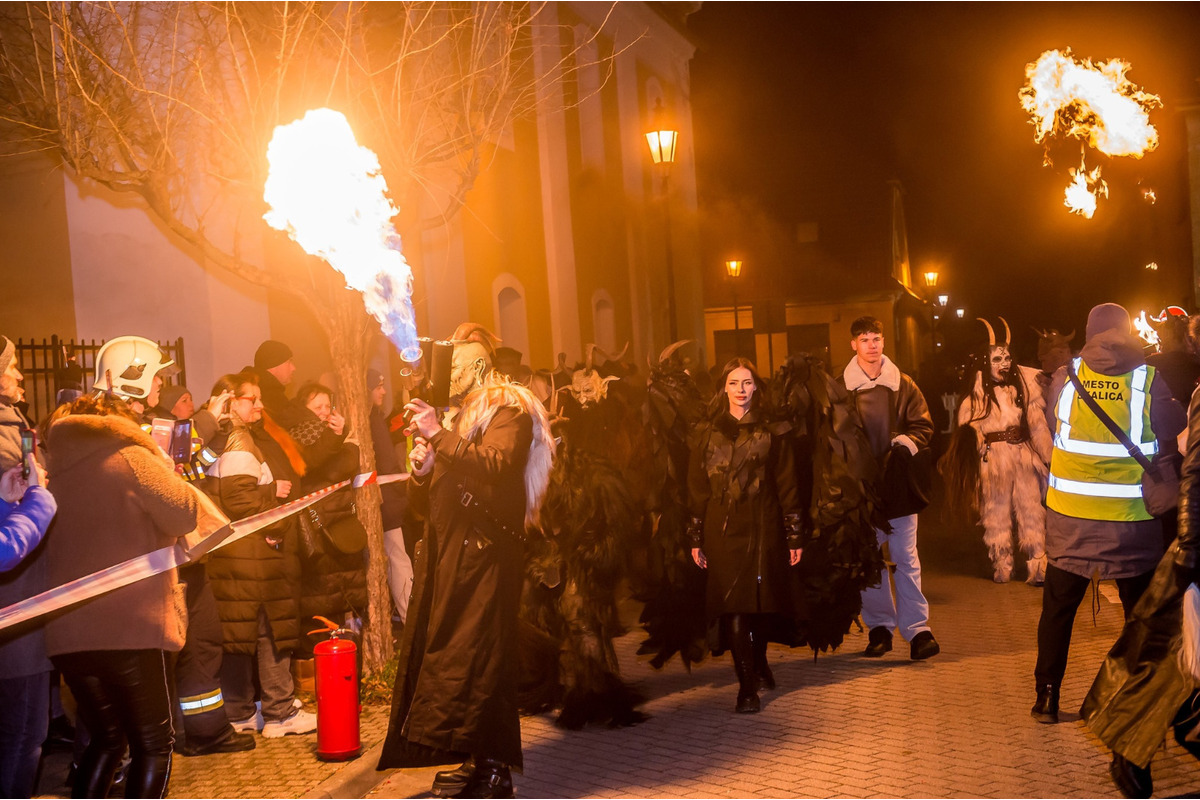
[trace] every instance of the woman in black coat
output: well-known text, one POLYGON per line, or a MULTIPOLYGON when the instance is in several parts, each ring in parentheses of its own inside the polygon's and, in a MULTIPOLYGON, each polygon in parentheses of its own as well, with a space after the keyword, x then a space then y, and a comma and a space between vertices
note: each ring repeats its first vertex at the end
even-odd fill
POLYGON ((788 425, 768 423, 764 409, 762 383, 751 362, 737 357, 725 366, 708 422, 699 429, 689 470, 692 552, 694 562, 707 572, 707 615, 717 634, 715 652, 731 649, 739 686, 736 711, 754 713, 760 709, 759 688, 774 688, 774 679, 766 661, 766 640, 777 615, 789 615, 792 603, 790 568, 798 564, 802 553, 800 502, 788 425))

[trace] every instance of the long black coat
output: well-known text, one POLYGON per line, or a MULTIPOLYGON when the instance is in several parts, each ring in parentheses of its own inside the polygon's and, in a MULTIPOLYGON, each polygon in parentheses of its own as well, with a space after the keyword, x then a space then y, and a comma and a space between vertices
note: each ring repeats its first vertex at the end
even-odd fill
POLYGON ((519 769, 522 765, 518 705, 518 618, 523 577, 523 547, 516 535, 524 529, 525 497, 524 473, 533 436, 532 418, 510 407, 499 410, 484 432, 469 442, 450 430, 437 433, 430 443, 437 459, 429 481, 409 480, 409 494, 414 510, 430 522, 414 558, 414 591, 402 642, 389 731, 378 768, 425 766, 464 760, 466 755, 496 759, 519 769), (482 508, 463 507, 463 489, 477 499, 482 508))
POLYGON ((790 574, 788 549, 802 546, 798 538, 789 543, 783 521, 784 515, 802 511, 795 473, 795 461, 787 425, 767 425, 753 409, 738 421, 726 412, 699 432, 689 471, 689 495, 693 516, 703 519, 702 549, 707 559, 707 611, 710 622, 727 613, 761 613, 790 612, 794 576, 790 574))

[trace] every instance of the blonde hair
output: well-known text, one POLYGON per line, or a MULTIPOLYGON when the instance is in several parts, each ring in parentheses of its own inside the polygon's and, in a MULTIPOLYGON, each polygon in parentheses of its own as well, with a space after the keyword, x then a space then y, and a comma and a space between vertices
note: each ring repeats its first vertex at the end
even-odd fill
POLYGON ((550 423, 544 407, 529 388, 511 381, 505 376, 493 372, 484 379, 482 386, 469 394, 455 422, 456 433, 468 440, 486 431, 498 411, 504 408, 513 408, 529 415, 533 423, 533 434, 524 475, 526 498, 525 524, 527 528, 537 527, 539 521, 540 509, 548 487, 556 444, 550 432, 550 423))

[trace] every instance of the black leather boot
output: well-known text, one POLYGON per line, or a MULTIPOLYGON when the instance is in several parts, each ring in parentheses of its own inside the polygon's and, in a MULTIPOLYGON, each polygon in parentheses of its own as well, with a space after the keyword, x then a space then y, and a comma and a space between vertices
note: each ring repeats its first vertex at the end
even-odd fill
POLYGON ((1053 724, 1058 722, 1059 696, 1059 688, 1050 683, 1038 687, 1036 701, 1031 711, 1031 716, 1039 722, 1046 724, 1053 724))
POLYGON ((453 797, 458 795, 466 785, 475 768, 474 758, 469 758, 459 766, 451 770, 441 771, 436 773, 431 789, 431 793, 438 797, 453 797))
POLYGON ((757 713, 761 707, 760 699, 758 695, 759 681, 755 668, 754 647, 746 615, 731 615, 729 629, 731 641, 731 648, 735 671, 739 682, 739 691, 737 696, 736 709, 737 713, 757 713))
POLYGON ((761 690, 776 690, 776 682, 766 657, 767 645, 766 638, 759 632, 752 630, 752 641, 754 657, 754 667, 761 690))
POLYGON ((1132 763, 1120 755, 1114 752, 1109 771, 1115 785, 1122 795, 1128 798, 1150 798, 1153 791, 1151 771, 1149 767, 1143 768, 1132 763))
POLYGON ((463 788, 455 797, 464 798, 512 798, 514 794, 510 770, 508 766, 497 760, 477 757, 474 760, 475 767, 463 788))

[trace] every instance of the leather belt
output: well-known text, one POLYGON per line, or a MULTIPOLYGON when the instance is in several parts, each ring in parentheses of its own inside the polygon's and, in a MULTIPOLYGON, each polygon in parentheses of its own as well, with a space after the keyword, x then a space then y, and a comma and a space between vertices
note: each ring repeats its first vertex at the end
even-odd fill
POLYGON ((1020 426, 1012 426, 1001 431, 985 433, 984 436, 985 443, 989 445, 998 442, 1007 442, 1013 444, 1018 444, 1023 443, 1029 440, 1029 434, 1020 426))

